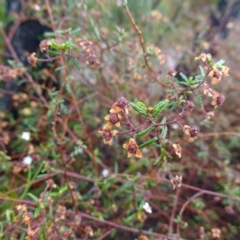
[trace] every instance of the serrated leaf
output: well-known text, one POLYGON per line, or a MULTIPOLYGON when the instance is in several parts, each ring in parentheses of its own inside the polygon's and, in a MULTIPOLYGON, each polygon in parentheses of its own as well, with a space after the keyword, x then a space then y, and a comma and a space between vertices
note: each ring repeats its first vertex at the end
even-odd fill
POLYGON ((153 107, 152 113, 152 117, 154 118, 158 116, 168 105, 169 104, 169 100, 165 100, 161 101, 153 107))
POLYGON ((141 137, 152 131, 154 128, 154 126, 151 126, 143 130, 136 134, 136 137, 141 137))
POLYGON ((162 128, 162 131, 160 135, 161 138, 164 139, 166 138, 168 130, 168 128, 165 124, 162 128))
POLYGON ((144 109, 142 110, 147 110, 147 108, 145 104, 139 101, 136 103, 140 108, 144 109))
MULTIPOLYGON (((162 127, 161 125, 162 131, 160 135, 161 138, 164 139, 165 139, 168 131, 168 127, 165 125, 163 125, 162 127)), ((165 124, 167 120, 167 119, 168 118, 164 117, 161 122, 161 124, 165 124)))
POLYGON ((139 105, 132 102, 130 102, 130 104, 134 109, 136 111, 141 114, 145 116, 148 116, 148 114, 146 110, 146 109, 143 108, 139 106, 139 105))
POLYGON ((148 141, 144 143, 139 146, 140 149, 146 147, 150 146, 156 142, 157 138, 158 137, 155 137, 153 138, 148 141))

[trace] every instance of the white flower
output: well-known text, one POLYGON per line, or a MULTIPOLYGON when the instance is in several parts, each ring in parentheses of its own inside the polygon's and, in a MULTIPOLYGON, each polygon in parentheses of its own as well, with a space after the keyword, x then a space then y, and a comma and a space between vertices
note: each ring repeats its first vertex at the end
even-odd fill
POLYGON ((173 124, 170 126, 174 129, 179 129, 179 125, 177 124, 173 124))
POLYGON ((105 178, 109 176, 109 170, 105 169, 103 169, 102 174, 103 177, 105 178))
POLYGON ((39 11, 40 10, 40 6, 38 4, 34 4, 33 8, 34 8, 35 11, 39 11))
POLYGON ((23 158, 23 163, 27 165, 30 165, 31 164, 33 159, 32 158, 31 156, 27 156, 23 158))
POLYGON ((143 208, 147 213, 151 214, 152 213, 152 209, 148 202, 145 202, 143 206, 143 208))
POLYGON ((78 147, 77 150, 78 154, 82 154, 83 152, 83 148, 82 147, 78 147))
POLYGON ((29 141, 31 136, 30 132, 22 132, 21 137, 23 139, 27 141, 29 141))

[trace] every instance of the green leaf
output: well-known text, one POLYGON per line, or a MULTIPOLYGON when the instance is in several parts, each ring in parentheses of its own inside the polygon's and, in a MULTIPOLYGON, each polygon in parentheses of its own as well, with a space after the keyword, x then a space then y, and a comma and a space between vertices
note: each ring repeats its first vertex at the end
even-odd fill
POLYGON ((186 75, 181 72, 178 74, 182 77, 181 81, 182 80, 181 82, 183 82, 183 81, 187 83, 188 83, 188 79, 186 75))
POLYGON ((153 138, 148 141, 144 143, 139 146, 140 149, 145 147, 153 145, 157 140, 157 137, 155 137, 153 138))
POLYGON ((72 95, 72 90, 69 84, 68 83, 64 83, 63 85, 65 89, 69 95, 72 95))
POLYGON ((139 101, 136 103, 140 108, 141 108, 145 110, 147 110, 147 108, 145 104, 139 101))
POLYGON ((100 42, 101 39, 99 31, 97 27, 94 27, 94 33, 98 41, 99 40, 100 42))
POLYGON ((57 67, 54 71, 57 71, 55 72, 60 71, 61 71, 61 70, 66 68, 66 66, 59 66, 61 67, 57 67))
POLYGON ((68 115, 68 109, 66 105, 62 102, 61 104, 60 102, 60 108, 62 113, 66 115, 67 113, 68 115))
POLYGON ((153 107, 152 113, 152 117, 155 118, 168 106, 169 102, 169 100, 164 100, 162 101, 161 101, 153 107))
POLYGON ((203 67, 201 66, 199 66, 200 71, 202 76, 205 76, 205 72, 203 67))
POLYGON ((70 61, 77 69, 79 72, 81 70, 80 66, 79 61, 78 62, 75 58, 71 58, 70 61))
POLYGON ((3 224, 4 223, 0 222, 0 240, 3 236, 3 232, 4 230, 3 231, 4 227, 3 229, 3 224))
MULTIPOLYGON (((165 139, 168 131, 168 127, 165 125, 163 125, 162 127, 161 125, 162 131, 160 135, 161 138, 164 139, 165 139)), ((162 124, 166 123, 167 119, 168 118, 164 117, 161 122, 161 124, 162 124)))
POLYGON ((154 128, 154 126, 151 126, 143 130, 136 134, 136 137, 141 137, 152 131, 154 128))
POLYGON ((134 109, 135 111, 145 116, 148 116, 147 109, 145 105, 143 103, 139 102, 136 103, 130 102, 130 104, 134 109))
POLYGON ((79 34, 79 33, 81 30, 81 28, 77 28, 75 29, 72 31, 71 31, 70 35, 75 35, 79 34))
POLYGON ((182 81, 177 81, 179 80, 175 81, 177 84, 182 85, 188 87, 189 85, 189 84, 182 81))
POLYGON ((5 213, 7 222, 10 223, 12 223, 14 219, 15 215, 13 211, 8 209, 7 209, 5 213))
POLYGON ((37 197, 31 193, 28 193, 27 195, 36 202, 40 202, 39 201, 38 197, 37 197))
POLYGON ((42 209, 39 207, 37 207, 34 212, 34 218, 36 218, 39 214, 42 209))
POLYGON ((225 60, 221 60, 215 63, 216 68, 217 67, 221 67, 225 62, 225 60))
POLYGON ((197 94, 198 103, 198 107, 201 107, 203 104, 203 97, 201 92, 199 90, 197 94))
POLYGON ((162 156, 159 156, 155 161, 153 164, 154 165, 158 164, 162 159, 162 156))

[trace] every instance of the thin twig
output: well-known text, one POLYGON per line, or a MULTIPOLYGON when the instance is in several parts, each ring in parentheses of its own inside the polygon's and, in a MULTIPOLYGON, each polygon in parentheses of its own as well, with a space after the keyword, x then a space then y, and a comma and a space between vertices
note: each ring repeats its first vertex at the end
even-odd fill
POLYGON ((162 81, 163 80, 158 79, 154 71, 149 64, 147 57, 146 49, 145 47, 144 40, 142 35, 142 31, 140 30, 133 17, 127 5, 124 5, 124 7, 128 16, 129 20, 130 18, 131 23, 133 26, 138 35, 141 47, 143 52, 145 64, 147 68, 150 73, 152 78, 164 87, 168 87, 170 86, 162 81))
POLYGON ((80 215, 83 219, 84 218, 98 222, 104 224, 111 226, 117 229, 119 229, 130 232, 138 234, 142 234, 150 236, 157 237, 165 238, 169 240, 177 240, 177 238, 172 236, 168 236, 166 235, 153 232, 151 232, 144 230, 132 228, 117 224, 113 222, 100 219, 97 218, 84 213, 80 213, 80 215))

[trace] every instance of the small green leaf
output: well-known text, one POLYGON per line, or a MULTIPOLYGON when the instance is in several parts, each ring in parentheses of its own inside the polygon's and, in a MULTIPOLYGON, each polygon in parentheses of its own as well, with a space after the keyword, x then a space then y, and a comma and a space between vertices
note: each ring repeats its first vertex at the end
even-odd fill
POLYGON ((215 63, 216 68, 217 67, 221 67, 225 62, 225 60, 221 60, 215 63))
POLYGON ((69 95, 72 95, 72 90, 69 84, 68 83, 64 83, 63 85, 65 89, 69 95))
POLYGON ((164 139, 166 138, 168 130, 168 128, 165 124, 162 128, 162 133, 160 135, 161 138, 164 139))
POLYGON ((183 82, 184 80, 184 82, 188 83, 188 79, 186 75, 181 72, 179 74, 182 78, 183 81, 180 81, 183 82))
POLYGON ((64 103, 60 103, 60 108, 63 114, 66 114, 64 115, 68 114, 68 108, 67 107, 64 103))
POLYGON ((140 149, 145 147, 153 145, 157 140, 157 137, 155 137, 153 138, 148 141, 144 143, 139 146, 140 149))
POLYGON ((186 229, 188 227, 188 223, 186 222, 181 222, 181 227, 182 229, 186 229))
POLYGON ((70 61, 77 69, 79 72, 81 70, 80 66, 79 61, 78 62, 75 58, 71 58, 70 61))
POLYGON ((81 30, 81 28, 77 28, 75 29, 72 31, 71 31, 70 35, 75 35, 79 34, 79 33, 81 30))
POLYGON ((6 215, 6 219, 8 223, 12 223, 14 219, 15 214, 14 213, 12 210, 7 209, 5 213, 6 215))
POLYGON ((159 156, 155 161, 153 164, 154 165, 158 164, 162 159, 162 156, 159 156))
POLYGON ((34 212, 34 218, 36 218, 39 214, 42 209, 39 207, 37 207, 34 212))
POLYGON ((31 193, 28 193, 27 195, 36 202, 40 202, 39 201, 38 197, 37 197, 31 193))
POLYGON ((148 116, 147 109, 146 111, 146 106, 144 104, 144 106, 138 103, 142 103, 140 102, 136 103, 130 102, 130 104, 134 109, 135 111, 145 116, 148 116), (143 107, 145 106, 145 108, 143 107))
MULTIPOLYGON (((166 125, 162 125, 164 126, 161 126, 162 131, 160 135, 161 138, 164 139, 166 138, 168 130, 168 127, 166 125)), ((168 118, 164 117, 161 122, 161 124, 165 124, 167 120, 167 119, 168 118)))
POLYGON ((201 107, 203 103, 203 97, 201 92, 199 91, 197 94, 198 99, 197 97, 198 101, 198 107, 201 107))
POLYGON ((154 126, 151 126, 143 130, 136 134, 136 137, 141 137, 152 131, 154 128, 154 126))
POLYGON ((205 72, 203 67, 201 66, 199 66, 200 71, 202 76, 205 76, 205 72))
POLYGON ((3 224, 4 223, 0 222, 0 240, 3 235, 3 231, 4 227, 3 229, 3 224))
POLYGON ((94 32, 97 38, 97 40, 101 40, 100 34, 98 28, 95 27, 94 30, 94 32))
POLYGON ((136 103, 140 108, 144 109, 142 110, 147 110, 147 108, 145 104, 139 101, 136 103))
POLYGON ((57 67, 54 71, 57 71, 55 72, 60 71, 61 71, 61 70, 66 68, 66 66, 59 66, 61 67, 57 67))
POLYGON ((162 101, 161 101, 153 107, 152 113, 152 117, 155 118, 168 106, 169 102, 169 100, 164 100, 162 101))

